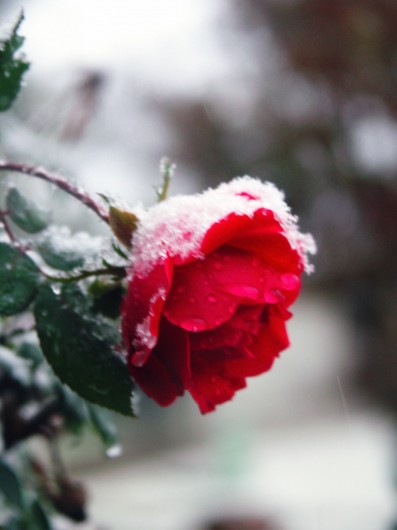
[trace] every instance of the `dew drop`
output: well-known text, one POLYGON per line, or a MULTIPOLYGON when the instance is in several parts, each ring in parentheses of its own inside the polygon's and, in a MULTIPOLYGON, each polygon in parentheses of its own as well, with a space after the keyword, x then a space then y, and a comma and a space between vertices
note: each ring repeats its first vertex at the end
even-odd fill
POLYGON ((199 317, 190 317, 184 319, 180 322, 180 326, 184 329, 188 331, 195 332, 203 331, 207 329, 207 324, 205 320, 199 317))
POLYGON ((117 444, 116 444, 107 449, 106 452, 106 456, 108 456, 110 458, 116 458, 122 455, 122 449, 121 445, 117 444))
POLYGON ((290 290, 292 290, 298 287, 300 282, 299 278, 297 275, 290 273, 286 273, 288 274, 283 274, 281 278, 282 285, 285 289, 290 290))
POLYGON ((227 286, 227 292, 236 296, 246 298, 250 300, 256 300, 259 298, 260 294, 259 290, 255 287, 243 284, 233 284, 227 286))
POLYGON ((213 295, 209 295, 208 297, 208 301, 212 304, 217 302, 217 298, 213 295))
POLYGON ((268 303, 276 303, 280 302, 283 298, 283 297, 282 293, 278 290, 271 290, 265 293, 265 301, 268 303))

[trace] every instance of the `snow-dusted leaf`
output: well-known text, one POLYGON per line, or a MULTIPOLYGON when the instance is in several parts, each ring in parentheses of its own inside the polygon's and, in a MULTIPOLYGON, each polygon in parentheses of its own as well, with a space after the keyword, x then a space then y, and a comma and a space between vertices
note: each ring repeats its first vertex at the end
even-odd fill
POLYGON ((60 293, 56 293, 47 285, 41 289, 36 301, 34 310, 39 338, 43 352, 58 377, 80 396, 89 401, 127 415, 132 415, 131 406, 131 397, 134 386, 127 369, 124 359, 113 350, 121 339, 116 330, 92 312, 88 300, 76 285, 64 285, 60 293))
POLYGON ((91 236, 83 232, 79 232, 72 235, 67 227, 62 227, 52 226, 42 234, 37 243, 37 250, 45 262, 51 267, 58 270, 67 271, 83 266, 86 260, 95 257, 99 252, 102 242, 100 238, 91 236))
POLYGON ((39 272, 33 261, 26 255, 6 243, 0 243, 0 316, 9 316, 20 312, 27 308, 36 294, 39 283, 39 272))
POLYGON ((6 205, 9 216, 16 225, 27 233, 38 233, 47 227, 49 219, 49 213, 46 211, 36 206, 35 204, 20 193, 17 188, 11 187, 7 194, 6 201, 6 205))

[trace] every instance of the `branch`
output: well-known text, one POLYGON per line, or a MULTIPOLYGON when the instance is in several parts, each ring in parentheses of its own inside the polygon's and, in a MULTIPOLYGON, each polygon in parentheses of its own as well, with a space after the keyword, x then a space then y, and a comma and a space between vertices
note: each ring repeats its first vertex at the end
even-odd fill
POLYGON ((80 188, 75 186, 60 176, 49 172, 45 169, 41 167, 31 166, 24 164, 4 161, 0 160, 0 171, 6 171, 17 172, 44 180, 58 187, 84 204, 98 215, 101 219, 107 223, 109 223, 109 218, 107 210, 99 203, 94 200, 85 192, 80 188))

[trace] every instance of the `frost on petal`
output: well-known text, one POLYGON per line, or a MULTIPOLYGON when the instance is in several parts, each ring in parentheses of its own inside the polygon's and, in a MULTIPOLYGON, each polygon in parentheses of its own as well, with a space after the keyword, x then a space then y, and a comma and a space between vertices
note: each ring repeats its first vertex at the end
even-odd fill
MULTIPOLYGON (((134 250, 131 264, 143 274, 148 274, 156 263, 168 257, 172 259, 175 265, 187 264, 203 257, 202 246, 208 231, 223 220, 228 219, 224 226, 224 232, 218 244, 226 241, 228 237, 243 229, 259 210, 271 212, 281 228, 291 247, 296 250, 304 266, 310 271, 307 254, 314 252, 313 239, 300 233, 297 224, 297 218, 290 213, 289 207, 285 203, 283 194, 272 183, 264 183, 259 180, 247 176, 237 178, 214 189, 209 189, 201 194, 186 196, 177 196, 162 202, 139 214, 140 224, 133 237, 134 250)), ((216 248, 215 239, 211 247, 216 248)))
POLYGON ((173 270, 172 264, 169 260, 165 260, 164 263, 158 264, 144 279, 138 272, 133 275, 129 284, 128 292, 123 302, 122 311, 122 330, 124 341, 129 351, 132 352, 131 357, 132 363, 137 366, 142 366, 146 361, 150 353, 157 343, 159 325, 164 303, 171 285, 173 270))

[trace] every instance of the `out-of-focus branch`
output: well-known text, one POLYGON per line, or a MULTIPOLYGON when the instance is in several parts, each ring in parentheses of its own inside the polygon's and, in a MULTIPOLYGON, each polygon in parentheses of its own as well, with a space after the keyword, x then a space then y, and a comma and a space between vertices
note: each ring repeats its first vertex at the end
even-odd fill
POLYGON ((109 223, 109 218, 107 210, 98 202, 88 195, 85 191, 69 182, 61 176, 51 173, 42 167, 32 166, 26 164, 4 161, 0 160, 0 171, 4 171, 17 172, 44 180, 52 184, 61 189, 81 202, 96 213, 101 219, 107 223, 109 223))

